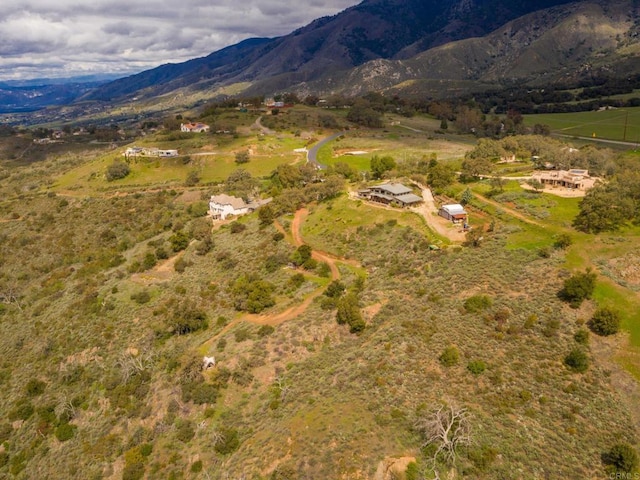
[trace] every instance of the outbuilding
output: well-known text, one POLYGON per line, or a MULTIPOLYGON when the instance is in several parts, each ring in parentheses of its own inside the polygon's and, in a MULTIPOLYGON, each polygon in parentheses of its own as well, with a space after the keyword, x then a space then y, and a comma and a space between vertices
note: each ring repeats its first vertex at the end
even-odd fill
POLYGON ((468 214, 465 210, 463 206, 459 204, 449 204, 445 205, 442 205, 439 210, 439 215, 455 223, 467 223, 468 214))

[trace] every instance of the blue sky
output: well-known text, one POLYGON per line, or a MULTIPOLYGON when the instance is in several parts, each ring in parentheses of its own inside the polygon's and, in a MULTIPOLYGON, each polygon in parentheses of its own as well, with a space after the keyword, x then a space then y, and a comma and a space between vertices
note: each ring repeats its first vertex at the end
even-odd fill
POLYGON ((334 14, 360 2, 352 0, 313 0, 302 2, 267 0, 172 0, 26 0, 0 3, 0 80, 11 80, 46 77, 63 77, 104 73, 131 74, 166 63, 175 63, 202 56, 250 37, 270 37, 284 35, 320 17, 334 14))

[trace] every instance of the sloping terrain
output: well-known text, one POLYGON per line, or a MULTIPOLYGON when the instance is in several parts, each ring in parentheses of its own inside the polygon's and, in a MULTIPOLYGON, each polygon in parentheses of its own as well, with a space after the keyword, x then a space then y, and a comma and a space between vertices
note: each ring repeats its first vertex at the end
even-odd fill
POLYGON ((88 95, 87 99, 112 100, 129 95, 153 96, 183 87, 214 90, 220 86, 242 82, 267 83, 263 86, 257 85, 252 90, 265 94, 275 87, 284 89, 298 83, 316 80, 327 72, 341 72, 375 59, 405 58, 438 45, 474 36, 483 36, 510 20, 538 9, 568 2, 561 0, 502 2, 494 0, 468 1, 367 0, 332 17, 321 18, 286 36, 273 39, 257 39, 249 40, 213 53, 207 57, 180 64, 163 66, 112 83, 88 95))
POLYGON ((392 89, 396 92, 419 90, 419 82, 430 82, 429 87, 437 89, 435 82, 456 84, 465 81, 483 84, 511 84, 521 80, 531 85, 550 85, 557 82, 578 83, 581 79, 640 73, 640 43, 638 36, 640 17, 638 10, 631 1, 603 2, 596 1, 556 7, 530 14, 508 23, 486 36, 453 42, 421 53, 408 60, 376 60, 363 65, 342 76, 332 76, 304 87, 310 91, 333 89, 351 94, 359 94, 373 90, 392 89))

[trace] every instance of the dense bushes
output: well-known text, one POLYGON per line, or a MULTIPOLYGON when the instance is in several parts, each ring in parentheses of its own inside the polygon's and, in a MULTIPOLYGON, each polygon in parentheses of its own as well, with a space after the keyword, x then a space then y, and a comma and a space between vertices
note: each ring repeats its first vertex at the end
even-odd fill
POLYGON ((618 332, 620 327, 620 314, 615 310, 606 307, 597 309, 588 323, 589 328, 595 333, 602 336, 607 336, 612 335, 618 332))
POLYGON ((591 298, 596 285, 596 274, 589 269, 585 272, 575 274, 564 281, 563 286, 558 295, 561 299, 569 303, 572 308, 578 308, 585 299, 591 298))
POLYGON ((175 334, 179 335, 183 335, 194 332, 199 330, 208 328, 208 320, 205 312, 188 302, 184 302, 175 307, 172 314, 167 321, 170 331, 175 334))
POLYGON ((339 324, 345 324, 349 325, 351 333, 358 333, 365 329, 366 324, 360 311, 358 298, 355 294, 350 293, 339 299, 337 303, 337 315, 336 319, 339 324))
MULTIPOLYGON (((634 449, 629 445, 624 443, 620 443, 615 445, 608 451, 602 454, 602 460, 605 465, 607 470, 611 473, 632 473, 637 469, 639 462, 638 456, 634 449)), ((632 477, 623 477, 627 479, 632 477)), ((614 477, 617 478, 624 478, 622 477, 614 477)))
POLYGON ((107 167, 106 177, 107 181, 112 181, 124 178, 129 175, 130 171, 129 167, 126 163, 120 162, 115 162, 107 167))
POLYGON ((491 298, 486 295, 475 295, 465 300, 464 305, 465 310, 470 313, 476 313, 483 310, 489 308, 492 304, 491 298))
POLYGON ((459 354, 458 349, 454 346, 449 346, 443 351, 439 358, 440 363, 444 366, 449 367, 453 366, 458 364, 459 360, 459 354))
POLYGON ((564 361, 565 365, 571 370, 577 373, 585 373, 589 366, 589 359, 587 353, 583 349, 579 348, 575 348, 570 351, 570 353, 565 357, 564 361))
POLYGON ((245 311, 252 313, 259 313, 276 304, 275 300, 272 295, 275 289, 274 285, 267 281, 263 280, 256 275, 247 275, 245 274, 237 278, 233 284, 232 289, 232 293, 234 297, 234 306, 236 310, 245 311))

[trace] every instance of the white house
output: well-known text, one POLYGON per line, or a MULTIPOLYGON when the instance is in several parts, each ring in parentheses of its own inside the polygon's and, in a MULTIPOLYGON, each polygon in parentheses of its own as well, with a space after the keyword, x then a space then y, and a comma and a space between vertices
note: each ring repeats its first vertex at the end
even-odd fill
POLYGON ((452 221, 453 223, 457 223, 461 222, 466 223, 468 215, 463 206, 459 204, 447 204, 440 207, 438 214, 443 217, 447 219, 452 221))
POLYGON ((252 212, 258 208, 271 202, 271 198, 246 203, 244 199, 224 194, 211 196, 209 204, 209 212, 213 219, 225 220, 229 215, 238 216, 252 212))
POLYGON ((158 152, 158 156, 161 157, 174 157, 178 156, 178 150, 174 149, 170 149, 168 150, 159 150, 158 152))
POLYGON ((203 123, 198 122, 196 123, 189 123, 185 124, 181 123, 181 131, 184 132, 194 133, 209 132, 210 126, 203 123))

